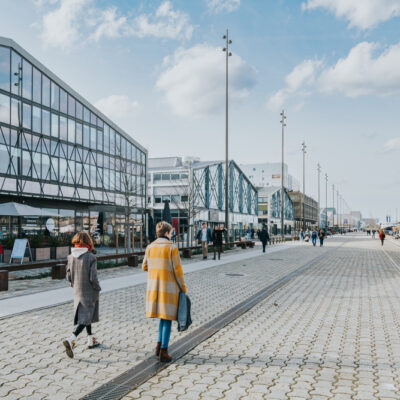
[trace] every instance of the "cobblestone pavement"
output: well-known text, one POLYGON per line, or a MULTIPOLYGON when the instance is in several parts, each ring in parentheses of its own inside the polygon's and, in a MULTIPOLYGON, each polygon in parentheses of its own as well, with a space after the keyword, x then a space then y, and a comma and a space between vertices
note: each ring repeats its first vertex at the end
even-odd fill
POLYGON ((382 252, 379 242, 353 237, 346 237, 344 246, 333 252, 268 298, 161 372, 124 398, 145 400, 156 399, 214 399, 323 400, 332 399, 339 400, 400 399, 400 272, 387 255, 400 262, 400 249, 387 241, 382 252))
MULTIPOLYGON (((0 292, 0 300, 16 296, 18 296, 66 287, 69 286, 65 280, 53 280, 49 277, 38 279, 29 279, 17 280, 12 278, 18 277, 21 277, 29 271, 19 271, 15 273, 10 273, 9 290, 7 291, 0 292)), ((128 276, 141 272, 141 268, 134 268, 126 266, 112 268, 99 270, 99 279, 101 280, 124 276, 128 276)), ((202 255, 196 255, 189 259, 182 259, 183 266, 194 263, 198 261, 202 261, 202 255)), ((235 248, 226 253, 229 255, 244 252, 260 251, 257 243, 254 251, 250 249, 243 250, 239 248, 235 248)), ((51 271, 47 267, 39 270, 42 273, 51 271)))
MULTIPOLYGON (((74 360, 67 359, 61 345, 61 340, 72 331, 73 308, 71 303, 14 316, 0 321, 0 398, 9 400, 14 399, 78 399, 98 386, 120 374, 151 355, 156 340, 157 328, 157 320, 145 319, 144 312, 145 284, 103 294, 100 298, 100 323, 93 325, 94 332, 103 343, 101 348, 89 351, 85 348, 86 338, 84 333, 79 338, 74 360)), ((328 250, 328 248, 313 249, 308 246, 296 246, 284 250, 251 258, 188 274, 186 278, 193 305, 193 328, 198 327, 283 276, 328 250), (227 276, 226 273, 244 274, 242 276, 227 276)), ((171 341, 175 341, 186 333, 178 334, 174 325, 171 341)))

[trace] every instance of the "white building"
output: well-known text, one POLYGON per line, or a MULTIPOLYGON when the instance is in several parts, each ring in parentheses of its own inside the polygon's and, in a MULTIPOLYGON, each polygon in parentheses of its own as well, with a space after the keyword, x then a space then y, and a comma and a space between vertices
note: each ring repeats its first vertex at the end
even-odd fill
MULTIPOLYGON (((155 222, 161 221, 165 200, 170 202, 172 222, 177 231, 186 231, 188 225, 194 225, 197 230, 203 220, 211 225, 224 225, 225 219, 225 161, 202 161, 198 158, 167 157, 165 158, 150 158, 148 165, 148 208, 153 209, 155 222)), ((258 218, 257 190, 251 182, 234 161, 229 161, 229 220, 231 228, 241 230, 246 226, 256 227, 258 218)))
MULTIPOLYGON (((241 164, 240 167, 242 170, 256 187, 266 187, 281 186, 281 176, 282 164, 278 162, 276 163, 267 163, 245 164, 241 164)), ((288 168, 287 164, 284 164, 284 185, 287 190, 292 191, 300 191, 300 186, 299 181, 290 174, 288 172, 288 168)))

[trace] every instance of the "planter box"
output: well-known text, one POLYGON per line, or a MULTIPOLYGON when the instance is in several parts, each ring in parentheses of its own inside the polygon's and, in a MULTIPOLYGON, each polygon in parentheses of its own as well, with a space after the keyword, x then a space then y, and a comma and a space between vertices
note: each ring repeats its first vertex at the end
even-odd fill
POLYGON ((32 254, 35 262, 36 261, 49 260, 51 257, 51 253, 50 255, 51 249, 50 247, 45 247, 43 248, 38 248, 32 249, 32 254))
POLYGON ((3 262, 5 263, 9 263, 10 261, 10 259, 12 251, 11 249, 4 249, 4 257, 3 262))

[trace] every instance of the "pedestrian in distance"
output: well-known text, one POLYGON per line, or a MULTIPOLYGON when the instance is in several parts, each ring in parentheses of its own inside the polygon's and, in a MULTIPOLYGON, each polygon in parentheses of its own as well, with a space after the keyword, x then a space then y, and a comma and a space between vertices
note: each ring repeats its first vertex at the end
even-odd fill
POLYGON ((383 247, 384 243, 385 237, 386 236, 383 229, 382 229, 379 234, 379 239, 381 240, 381 244, 383 247))
POLYGON ((210 243, 212 239, 211 236, 211 232, 209 228, 207 228, 207 225, 204 221, 202 224, 202 228, 198 231, 197 236, 197 240, 199 245, 201 244, 202 249, 203 259, 207 259, 208 257, 208 247, 209 241, 210 243))
POLYGON ((246 233, 246 240, 249 240, 247 241, 251 240, 251 231, 250 227, 248 227, 246 233))
POLYGON ((301 227, 300 234, 301 240, 304 240, 305 236, 303 229, 301 227))
POLYGON ((263 252, 265 253, 266 246, 268 242, 270 239, 266 226, 263 226, 261 231, 260 234, 260 238, 263 248, 263 252))
POLYGON ((71 337, 63 341, 66 353, 68 357, 73 358, 74 354, 73 351, 76 345, 76 341, 78 336, 85 328, 88 335, 87 344, 88 348, 92 349, 101 345, 92 334, 92 323, 99 322, 99 293, 101 290, 97 275, 97 262, 96 258, 92 252, 94 248, 92 239, 87 232, 79 232, 73 237, 72 242, 73 247, 68 258, 66 277, 71 286, 74 290, 74 323, 77 327, 71 337))
POLYGON ((172 230, 172 232, 171 239, 173 243, 176 243, 177 237, 176 231, 174 227, 172 230))
POLYGON ((324 240, 325 236, 325 234, 324 230, 321 229, 319 232, 320 247, 324 246, 323 245, 324 240))
POLYGON ((374 228, 372 231, 372 238, 375 239, 376 230, 374 228))
POLYGON ((180 290, 187 293, 178 247, 171 241, 172 227, 169 223, 162 221, 156 224, 156 233, 157 239, 147 246, 142 266, 143 270, 148 272, 145 312, 147 318, 160 318, 157 344, 155 348, 155 354, 161 362, 169 362, 173 359, 168 353, 168 348, 171 330, 172 321, 176 321, 178 312, 178 303, 180 290))
POLYGON ((213 243, 214 255, 213 260, 217 259, 216 258, 216 253, 218 253, 218 260, 220 260, 220 255, 222 251, 223 242, 223 238, 225 231, 224 227, 219 227, 215 226, 213 231, 212 238, 213 243))
POLYGON ((317 240, 318 234, 316 228, 314 228, 311 236, 312 238, 312 243, 315 248, 317 240))

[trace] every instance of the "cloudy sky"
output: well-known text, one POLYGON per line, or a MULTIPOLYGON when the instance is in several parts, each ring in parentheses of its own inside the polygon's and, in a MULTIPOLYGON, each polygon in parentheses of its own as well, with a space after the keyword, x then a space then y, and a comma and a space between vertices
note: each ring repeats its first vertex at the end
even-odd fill
POLYGON ((395 219, 397 207, 400 215, 400 38, 400 0, 151 0, 0 0, 0 35, 13 39, 117 123, 149 150, 151 156, 191 155, 207 159, 224 158, 224 59, 222 35, 228 27, 232 41, 230 64, 230 154, 238 163, 280 161, 280 112, 283 107, 287 116, 286 141, 286 158, 291 173, 300 179, 302 162, 301 141, 307 143, 306 192, 313 196, 317 194, 317 162, 328 175, 329 190, 328 205, 332 202, 332 183, 340 191, 351 209, 362 211, 364 217, 385 217, 388 213, 395 219))

